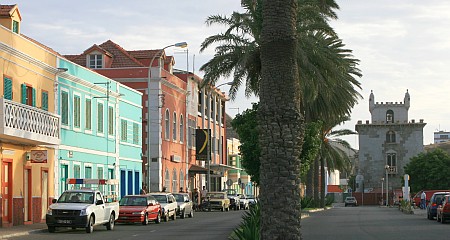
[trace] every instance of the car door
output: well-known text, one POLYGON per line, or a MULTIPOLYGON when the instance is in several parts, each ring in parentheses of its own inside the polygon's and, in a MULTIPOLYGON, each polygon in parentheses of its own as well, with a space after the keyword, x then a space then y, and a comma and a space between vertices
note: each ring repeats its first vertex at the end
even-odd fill
POLYGON ((192 209, 192 202, 189 197, 190 196, 185 195, 184 198, 184 202, 186 203, 185 206, 185 213, 190 213, 192 209))
MULTIPOLYGON (((96 217, 96 224, 98 223, 102 223, 106 221, 105 218, 105 204, 103 199, 100 193, 96 191, 95 196, 95 201, 93 206, 94 210, 94 213, 96 217)), ((109 219, 109 214, 108 217, 109 219)))
POLYGON ((158 211, 158 204, 157 206, 156 201, 152 196, 148 196, 147 199, 147 210, 148 214, 151 219, 155 219, 157 217, 158 211))

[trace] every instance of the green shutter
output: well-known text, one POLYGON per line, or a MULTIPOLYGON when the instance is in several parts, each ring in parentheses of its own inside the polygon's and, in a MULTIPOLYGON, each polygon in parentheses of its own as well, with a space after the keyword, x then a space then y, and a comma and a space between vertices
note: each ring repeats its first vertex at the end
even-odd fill
POLYGON ((36 89, 34 88, 32 88, 32 106, 35 107, 36 105, 36 89))
POLYGON ((26 104, 27 94, 27 88, 26 84, 22 84, 21 87, 21 102, 22 104, 26 104))
POLYGON ((68 93, 63 91, 62 93, 61 91, 61 121, 63 125, 68 125, 68 93))
POLYGON ((43 91, 42 94, 42 109, 48 111, 48 93, 43 91))
POLYGON ((4 98, 10 100, 12 100, 12 80, 10 78, 4 77, 4 98))

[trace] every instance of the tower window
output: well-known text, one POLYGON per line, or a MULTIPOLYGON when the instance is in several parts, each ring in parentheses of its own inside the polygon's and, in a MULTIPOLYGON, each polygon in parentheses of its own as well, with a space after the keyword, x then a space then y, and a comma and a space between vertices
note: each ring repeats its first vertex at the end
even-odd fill
POLYGON ((386 142, 389 143, 395 143, 396 141, 396 135, 394 131, 388 131, 386 134, 386 142))
POLYGON ((392 110, 388 110, 386 113, 386 123, 394 123, 394 112, 392 110))

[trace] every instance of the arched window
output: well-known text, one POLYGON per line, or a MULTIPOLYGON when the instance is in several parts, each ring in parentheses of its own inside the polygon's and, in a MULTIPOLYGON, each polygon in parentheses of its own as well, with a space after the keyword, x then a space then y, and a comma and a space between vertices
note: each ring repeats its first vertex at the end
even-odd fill
POLYGON ((172 192, 177 192, 180 190, 178 189, 177 188, 177 171, 174 167, 173 171, 172 180, 172 192))
POLYGON ((392 110, 388 110, 386 113, 386 123, 394 123, 394 112, 392 110))
POLYGON ((180 183, 180 190, 182 187, 184 191, 187 192, 187 188, 184 187, 184 174, 182 168, 180 171, 180 181, 179 179, 180 183))
MULTIPOLYGON (((165 116, 165 139, 168 140, 170 139, 170 116, 169 109, 166 109, 165 116)), ((149 124, 148 122, 147 124, 149 124)))
POLYGON ((177 116, 175 111, 173 114, 173 141, 176 141, 177 139, 177 116))
POLYGON ((396 141, 396 135, 394 131, 388 131, 386 134, 386 142, 389 143, 395 143, 396 141))
POLYGON ((179 129, 180 135, 179 135, 180 137, 179 139, 181 143, 183 142, 184 138, 184 122, 183 115, 180 115, 180 131, 179 129))
POLYGON ((167 189, 167 191, 171 191, 168 189, 170 186, 170 178, 169 171, 166 167, 165 174, 165 180, 164 187, 168 188, 167 189))

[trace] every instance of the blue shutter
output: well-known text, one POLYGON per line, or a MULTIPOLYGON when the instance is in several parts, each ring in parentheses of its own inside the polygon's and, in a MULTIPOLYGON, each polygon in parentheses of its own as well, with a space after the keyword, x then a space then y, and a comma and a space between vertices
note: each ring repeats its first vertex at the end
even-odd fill
POLYGON ((12 80, 10 78, 4 77, 4 98, 10 100, 12 100, 12 80))
POLYGON ((32 106, 35 107, 36 105, 36 89, 34 88, 32 88, 32 106))
POLYGON ((48 111, 48 93, 46 92, 42 92, 42 109, 48 111))
POLYGON ((26 84, 22 84, 21 87, 21 102, 22 104, 26 104, 27 92, 27 90, 26 92, 27 88, 26 84))

